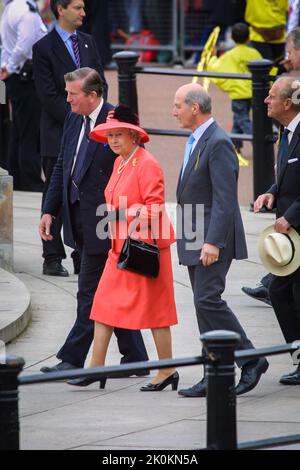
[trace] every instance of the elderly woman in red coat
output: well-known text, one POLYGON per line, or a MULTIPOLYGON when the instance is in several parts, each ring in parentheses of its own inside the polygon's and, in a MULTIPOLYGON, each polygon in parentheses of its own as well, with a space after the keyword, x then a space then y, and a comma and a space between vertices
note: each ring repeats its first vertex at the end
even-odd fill
MULTIPOLYGON (((114 169, 105 191, 106 202, 111 214, 118 215, 109 225, 112 245, 107 262, 95 295, 90 318, 95 321, 93 352, 89 367, 96 367, 104 365, 107 350, 114 327, 130 329, 151 329, 159 359, 167 359, 172 357, 172 346, 170 326, 178 323, 174 298, 173 281, 170 246, 175 240, 173 228, 167 215, 165 209, 163 172, 159 164, 149 152, 139 145, 149 140, 147 133, 138 126, 138 119, 126 107, 120 106, 115 109, 113 117, 104 124, 96 126, 90 135, 92 139, 109 144, 112 150, 119 155, 115 162, 114 169), (117 264, 125 240, 128 234, 133 238, 137 238, 149 243, 156 242, 160 250, 160 267, 158 277, 152 278, 125 270, 118 269, 117 264)), ((166 368, 158 371, 155 377, 146 385, 141 387, 141 391, 160 391, 170 384, 173 390, 177 390, 179 375, 173 368, 166 368)), ((72 385, 86 386, 100 379, 86 378, 69 381, 72 385)), ((100 380, 100 386, 104 389, 106 378, 100 380)))

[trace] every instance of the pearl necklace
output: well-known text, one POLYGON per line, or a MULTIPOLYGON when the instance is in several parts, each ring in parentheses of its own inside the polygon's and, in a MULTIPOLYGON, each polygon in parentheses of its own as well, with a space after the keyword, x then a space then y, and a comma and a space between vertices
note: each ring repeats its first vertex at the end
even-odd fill
POLYGON ((117 172, 119 174, 123 171, 125 167, 132 158, 139 147, 140 146, 137 146, 128 158, 125 161, 124 159, 120 162, 117 172))

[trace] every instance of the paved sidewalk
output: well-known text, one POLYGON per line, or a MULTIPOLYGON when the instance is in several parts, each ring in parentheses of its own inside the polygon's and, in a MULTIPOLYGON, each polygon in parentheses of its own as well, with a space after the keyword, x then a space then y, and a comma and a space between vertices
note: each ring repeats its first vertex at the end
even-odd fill
MULTIPOLYGON (((21 387, 20 400, 21 432, 21 449, 91 449, 96 450, 113 449, 195 449, 204 447, 206 439, 206 399, 186 399, 180 397, 169 388, 158 394, 139 392, 139 388, 149 378, 109 379, 104 391, 98 389, 96 383, 85 389, 72 388, 63 382, 21 387)), ((37 373, 42 365, 50 365, 56 362, 55 356, 75 318, 77 276, 72 275, 66 279, 41 275, 41 244, 36 230, 40 214, 40 194, 16 192, 14 197, 15 255, 15 273, 30 291, 32 320, 26 331, 7 347, 9 353, 21 356, 26 360, 24 374, 37 373)), ((240 442, 283 435, 300 433, 300 387, 288 387, 279 385, 278 380, 281 374, 293 369, 289 355, 271 357, 269 370, 254 390, 238 399, 238 434, 240 442)), ((283 343, 283 339, 271 308, 244 295, 240 290, 242 285, 254 285, 265 271, 258 258, 256 246, 258 233, 274 218, 268 214, 255 215, 244 208, 242 213, 246 228, 249 251, 249 260, 234 262, 229 274, 225 297, 243 325, 256 346, 268 346, 283 343)), ((193 305, 193 301, 186 268, 178 266, 175 246, 173 250, 174 283, 179 320, 179 325, 173 328, 174 357, 198 355, 201 349, 193 305)), ((187 387, 198 381, 202 374, 201 367, 188 367, 180 369, 180 387, 187 387)), ((114 340, 112 340, 106 364, 118 364, 119 354, 114 340)), ((143 333, 151 359, 157 359, 150 331, 143 333)), ((69 257, 65 265, 72 273, 72 264, 69 257)))

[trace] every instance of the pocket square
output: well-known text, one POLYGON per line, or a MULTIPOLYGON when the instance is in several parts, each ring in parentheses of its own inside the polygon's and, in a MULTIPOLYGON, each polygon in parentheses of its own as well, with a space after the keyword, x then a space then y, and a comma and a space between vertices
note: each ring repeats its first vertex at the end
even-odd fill
POLYGON ((295 158, 293 158, 289 159, 287 163, 289 164, 295 162, 299 160, 299 158, 297 157, 295 158))

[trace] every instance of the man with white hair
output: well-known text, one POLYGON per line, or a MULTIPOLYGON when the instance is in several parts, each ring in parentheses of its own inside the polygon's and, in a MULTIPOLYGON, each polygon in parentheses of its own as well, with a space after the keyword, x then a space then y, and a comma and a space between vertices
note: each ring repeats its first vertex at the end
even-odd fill
MULTIPOLYGON (((227 273, 233 259, 247 259, 247 251, 244 230, 237 198, 237 184, 239 165, 233 144, 223 129, 220 128, 211 115, 211 98, 200 84, 188 84, 179 88, 175 95, 173 114, 178 120, 181 127, 192 131, 186 146, 184 159, 177 187, 177 199, 180 210, 178 220, 179 235, 176 244, 180 263, 187 266, 193 292, 198 325, 201 334, 214 330, 229 330, 237 332, 241 337, 239 349, 254 348, 235 315, 222 297, 225 286, 227 273), (204 224, 204 239, 197 242, 201 229, 204 224), (198 212, 199 206, 204 207, 204 219, 198 212)), ((263 357, 256 360, 236 360, 241 370, 241 378, 235 390, 236 394, 240 395, 250 391, 255 387, 268 367, 268 361, 263 357)), ((206 395, 207 380, 205 376, 200 382, 189 388, 179 390, 180 395, 186 397, 202 397, 206 395)))
MULTIPOLYGON (((259 196, 254 205, 254 211, 259 212, 264 205, 269 209, 276 208, 276 214, 275 231, 289 235, 289 230, 292 226, 300 234, 300 105, 299 100, 300 82, 291 77, 280 77, 273 85, 265 102, 268 107, 268 116, 278 120, 284 128, 278 151, 277 162, 277 181, 266 193, 259 196)), ((271 301, 282 332, 287 343, 300 339, 300 267, 295 272, 286 276, 274 276, 269 288, 271 301)), ((300 385, 300 364, 295 371, 282 376, 279 383, 286 385, 300 385)))

